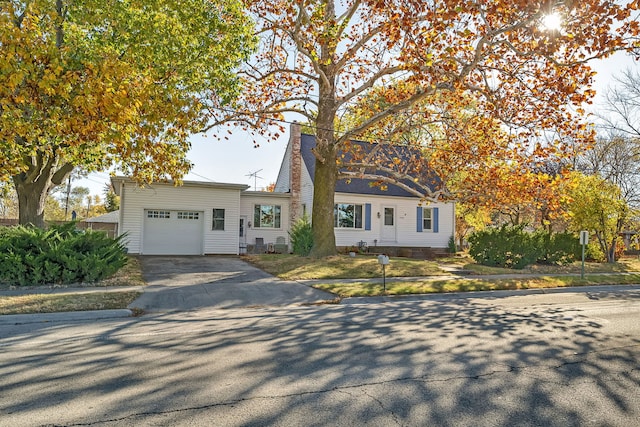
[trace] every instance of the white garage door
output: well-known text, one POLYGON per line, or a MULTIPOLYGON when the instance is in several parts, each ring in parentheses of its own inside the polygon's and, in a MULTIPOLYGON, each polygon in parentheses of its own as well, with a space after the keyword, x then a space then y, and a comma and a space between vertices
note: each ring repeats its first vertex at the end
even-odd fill
POLYGON ((145 210, 144 215, 143 244, 142 253, 146 255, 203 255, 203 232, 204 214, 200 211, 158 210, 145 210))

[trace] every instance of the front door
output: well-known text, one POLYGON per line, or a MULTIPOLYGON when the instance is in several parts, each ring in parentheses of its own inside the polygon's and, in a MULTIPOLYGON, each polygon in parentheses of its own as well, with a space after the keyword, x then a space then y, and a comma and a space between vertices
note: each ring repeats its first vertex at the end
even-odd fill
POLYGON ((247 239, 246 232, 247 218, 246 216, 242 216, 240 217, 239 226, 239 253, 242 254, 246 254, 247 246, 247 239))
POLYGON ((396 222, 395 207, 385 206, 383 208, 382 228, 381 235, 381 242, 394 242, 397 240, 396 233, 396 222))

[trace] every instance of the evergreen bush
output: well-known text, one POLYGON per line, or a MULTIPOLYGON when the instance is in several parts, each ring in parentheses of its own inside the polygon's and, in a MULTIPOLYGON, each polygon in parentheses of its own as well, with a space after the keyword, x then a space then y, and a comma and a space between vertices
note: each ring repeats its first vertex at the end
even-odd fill
POLYGON ((470 245, 470 255, 480 264, 490 266, 521 269, 534 263, 553 264, 569 264, 580 257, 580 245, 577 237, 571 233, 552 233, 542 230, 532 233, 524 231, 524 225, 516 226, 505 226, 498 228, 492 228, 474 233, 469 239, 470 245))
POLYGON ((469 253, 478 263, 489 266, 519 269, 521 269, 537 261, 539 253, 535 240, 531 234, 526 232, 523 225, 515 226, 504 226, 497 228, 491 228, 472 234, 469 239, 470 247, 469 253))
POLYGON ((36 285, 63 284, 98 281, 113 274, 126 264, 127 258, 121 236, 115 239, 109 238, 104 232, 88 230, 84 231, 77 230, 74 222, 52 227, 46 230, 22 226, 5 228, 0 233, 0 282, 21 286, 36 285))
POLYGON ((565 265, 573 262, 581 257, 581 248, 577 236, 572 233, 551 233, 541 230, 534 234, 540 254, 537 262, 542 264, 557 265, 565 265))
POLYGON ((449 237, 448 244, 448 249, 449 253, 454 254, 457 252, 457 247, 454 236, 453 235, 449 237))
POLYGON ((314 243, 311 225, 307 216, 306 215, 294 223, 289 234, 292 245, 292 249, 294 254, 302 256, 308 256, 312 248, 314 243))

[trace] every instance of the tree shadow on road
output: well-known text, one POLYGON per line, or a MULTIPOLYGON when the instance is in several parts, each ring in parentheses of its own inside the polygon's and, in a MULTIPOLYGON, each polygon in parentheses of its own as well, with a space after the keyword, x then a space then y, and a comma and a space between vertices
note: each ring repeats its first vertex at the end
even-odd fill
MULTIPOLYGON (((149 417, 161 416, 161 425, 188 424, 200 416, 218 416, 234 425, 446 425, 629 425, 638 419, 640 408, 639 340, 623 335, 615 335, 606 329, 606 322, 576 310, 556 307, 508 308, 468 299, 449 301, 396 302, 378 305, 330 306, 224 312, 170 314, 104 324, 101 333, 54 341, 46 340, 52 326, 43 326, 6 342, 0 361, 1 415, 15 417, 53 408, 79 408, 61 415, 60 424, 87 422, 141 423, 149 417)), ((73 332, 73 326, 58 326, 60 332, 73 332)))

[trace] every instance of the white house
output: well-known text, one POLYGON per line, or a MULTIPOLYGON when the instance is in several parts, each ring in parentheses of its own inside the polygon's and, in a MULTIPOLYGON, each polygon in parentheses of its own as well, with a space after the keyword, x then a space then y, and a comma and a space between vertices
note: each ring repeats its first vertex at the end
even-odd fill
MULTIPOLYGON (((348 182, 340 179, 336 186, 334 213, 334 229, 337 246, 342 247, 356 246, 363 241, 369 248, 376 247, 387 252, 393 252, 392 248, 423 248, 442 249, 447 247, 450 237, 455 234, 455 208, 453 203, 442 203, 420 204, 420 199, 414 195, 399 187, 391 184, 384 190, 377 186, 371 186, 369 180, 353 178, 348 182)), ((313 179, 316 160, 312 151, 316 143, 314 135, 300 134, 300 125, 294 123, 291 127, 291 133, 275 186, 275 192, 287 192, 291 194, 292 221, 307 212, 310 216, 313 200, 313 179)))
MULTIPOLYGON (((156 183, 142 188, 129 178, 115 177, 111 180, 116 193, 120 196, 119 233, 126 233, 125 240, 129 253, 151 255, 170 255, 238 254, 248 250, 287 250, 290 242, 288 232, 292 223, 312 210, 315 161, 312 151, 316 137, 300 133, 300 125, 294 124, 277 179, 274 192, 247 191, 249 187, 242 184, 184 181, 182 186, 175 186, 171 183, 156 183)), ((402 248, 425 251, 446 248, 450 237, 454 234, 454 203, 434 203, 421 207, 419 198, 398 187, 389 184, 386 191, 370 186, 366 180, 352 179, 350 183, 339 181, 336 187, 334 216, 336 243, 340 248, 365 244, 370 248, 376 247, 387 252, 402 248)))

